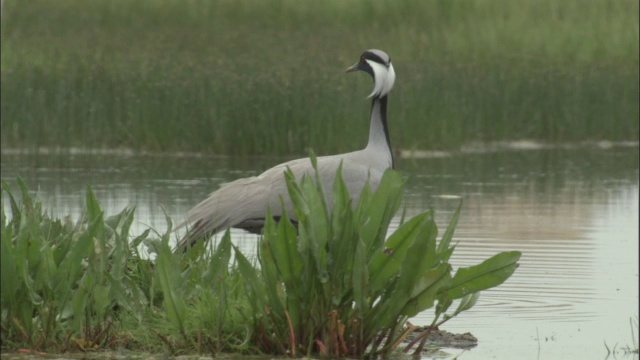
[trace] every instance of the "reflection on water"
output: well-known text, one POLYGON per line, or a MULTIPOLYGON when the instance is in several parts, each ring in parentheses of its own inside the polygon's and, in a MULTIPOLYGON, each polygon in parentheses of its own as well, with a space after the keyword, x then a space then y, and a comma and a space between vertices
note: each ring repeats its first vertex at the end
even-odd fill
MULTIPOLYGON (((475 308, 446 324, 445 329, 456 332, 472 332, 479 340, 479 346, 464 355, 464 359, 505 358, 574 358, 604 358, 607 352, 603 344, 632 344, 629 318, 638 316, 638 147, 614 148, 608 149, 549 149, 533 151, 508 151, 479 154, 464 154, 438 158, 400 161, 398 167, 407 177, 404 202, 410 215, 431 207, 436 210, 439 224, 444 227, 461 197, 465 202, 455 238, 459 243, 452 259, 454 266, 472 265, 502 250, 522 250, 521 266, 507 283, 494 290, 483 292, 475 308)), ((285 159, 232 159, 226 158, 93 155, 19 155, 2 153, 2 177, 8 181, 20 174, 33 190, 39 188, 40 196, 53 214, 79 216, 87 185, 91 185, 107 214, 114 214, 126 206, 137 205, 137 232, 150 225, 163 230, 165 225, 162 207, 176 221, 180 221, 187 210, 202 199, 222 182, 257 173, 285 159)), ((255 237, 238 231, 233 233, 237 243, 248 252, 254 249, 255 237)), ((433 312, 428 311, 412 320, 416 324, 428 324, 433 312)))

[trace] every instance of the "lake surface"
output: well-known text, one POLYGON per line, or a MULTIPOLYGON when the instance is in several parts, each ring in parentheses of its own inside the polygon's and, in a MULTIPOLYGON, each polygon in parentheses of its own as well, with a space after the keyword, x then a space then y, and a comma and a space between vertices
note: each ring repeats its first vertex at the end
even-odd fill
MULTIPOLYGON (((463 359, 511 358, 526 359, 604 359, 608 355, 606 347, 633 345, 630 318, 638 320, 638 242, 639 153, 637 143, 623 146, 509 149, 438 154, 420 159, 399 159, 398 168, 407 178, 404 199, 408 214, 416 214, 431 207, 436 210, 438 224, 443 230, 461 198, 465 201, 455 238, 459 244, 451 260, 454 267, 475 264, 500 251, 519 250, 523 253, 519 268, 507 282, 495 289, 483 292, 474 308, 444 325, 441 329, 456 333, 470 332, 478 338, 478 346, 462 355, 463 359)), ((22 154, 7 150, 2 152, 2 178, 13 184, 16 176, 21 176, 32 190, 38 190, 46 207, 55 216, 80 215, 87 185, 91 186, 107 215, 115 214, 127 206, 136 206, 136 233, 150 226, 165 229, 163 209, 177 222, 181 221, 186 211, 225 181, 256 174, 286 159, 278 158, 239 159, 181 155, 135 155, 117 152, 105 154, 22 154)), ((233 231, 234 241, 247 251, 254 249, 256 237, 240 231, 233 231)), ((411 320, 415 325, 428 325, 434 312, 428 311, 411 320)), ((460 350, 444 349, 453 358, 460 350)))

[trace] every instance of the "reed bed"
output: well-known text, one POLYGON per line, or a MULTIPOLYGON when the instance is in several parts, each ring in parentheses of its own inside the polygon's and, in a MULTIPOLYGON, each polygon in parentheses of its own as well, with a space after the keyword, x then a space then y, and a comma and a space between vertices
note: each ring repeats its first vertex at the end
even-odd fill
POLYGON ((5 1, 2 14, 1 105, 3 147, 46 147, 128 148, 153 151, 199 151, 217 154, 253 155, 305 154, 309 146, 319 153, 347 151, 365 145, 368 123, 370 80, 365 76, 343 74, 343 69, 355 62, 361 51, 372 47, 384 49, 392 56, 398 77, 389 108, 391 137, 396 147, 426 149, 454 148, 466 143, 526 139, 548 142, 576 142, 590 140, 638 140, 639 95, 638 48, 638 1, 629 0, 542 0, 406 1, 298 2, 289 0, 247 1, 186 1, 62 0, 54 2, 38 1, 5 1))

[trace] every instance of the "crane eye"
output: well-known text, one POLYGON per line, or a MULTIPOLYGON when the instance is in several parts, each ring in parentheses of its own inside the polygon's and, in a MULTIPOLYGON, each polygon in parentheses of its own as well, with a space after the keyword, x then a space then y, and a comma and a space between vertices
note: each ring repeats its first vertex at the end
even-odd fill
POLYGON ((365 60, 365 58, 363 54, 361 57, 361 62, 364 62, 365 60))

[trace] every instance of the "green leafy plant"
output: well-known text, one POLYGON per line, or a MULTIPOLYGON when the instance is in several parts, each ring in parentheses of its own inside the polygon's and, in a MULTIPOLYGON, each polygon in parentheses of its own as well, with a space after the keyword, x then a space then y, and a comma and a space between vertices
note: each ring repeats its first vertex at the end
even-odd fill
MULTIPOLYGON (((441 240, 436 242, 437 230, 433 211, 426 211, 404 222, 387 238, 388 228, 400 205, 402 180, 397 172, 388 169, 374 193, 367 186, 362 193, 359 202, 354 208, 339 170, 332 191, 333 207, 327 207, 321 182, 305 175, 298 183, 290 171, 285 176, 298 221, 298 231, 285 213, 277 224, 269 216, 259 246, 260 269, 255 268, 236 248, 237 265, 245 280, 245 286, 253 310, 254 342, 265 352, 286 353, 293 357, 318 353, 328 356, 371 356, 389 353, 399 345, 406 334, 403 327, 407 319, 437 304, 435 318, 431 327, 415 340, 422 340, 416 351, 420 351, 429 330, 473 306, 481 291, 501 284, 516 270, 520 252, 500 253, 475 266, 460 269, 451 277, 452 267, 448 261, 454 249, 451 242, 460 210, 459 206, 441 240), (445 314, 454 301, 460 299, 460 304, 452 315, 445 314)), ((406 352, 413 346, 414 342, 405 347, 406 352)))
POLYGON ((1 261, 2 339, 24 344, 35 350, 55 349, 59 352, 74 349, 84 350, 104 346, 112 340, 112 326, 116 318, 116 308, 135 310, 146 304, 147 298, 129 272, 130 260, 137 261, 133 250, 142 238, 133 239, 130 244, 129 229, 133 220, 134 209, 126 209, 119 214, 105 219, 93 192, 88 188, 84 215, 74 224, 68 217, 62 221, 50 218, 39 201, 34 201, 23 181, 18 179, 22 195, 21 204, 17 202, 5 181, 1 182, 12 210, 11 220, 2 212, 1 261))
POLYGON ((458 269, 453 276, 449 260, 454 250, 453 235, 460 211, 459 206, 439 242, 432 209, 405 220, 403 215, 396 230, 388 235, 389 227, 400 206, 402 179, 396 171, 388 170, 374 192, 366 186, 357 205, 352 203, 339 171, 332 189, 332 207, 328 206, 317 176, 297 179, 289 172, 285 174, 297 221, 297 229, 286 213, 277 222, 269 216, 258 246, 258 259, 249 259, 233 245, 228 230, 215 247, 205 247, 201 242, 184 254, 171 253, 172 221, 167 217, 168 228, 162 234, 149 228, 137 237, 129 234, 135 208, 126 209, 114 216, 105 217, 91 189, 87 190, 85 211, 78 221, 52 219, 32 197, 22 179, 17 181, 22 193, 21 201, 17 201, 3 180, 3 199, 10 202, 11 216, 1 213, 1 331, 3 349, 25 347, 39 351, 84 351, 122 346, 154 351, 167 347, 172 354, 238 352, 246 354, 265 353, 295 357, 314 354, 336 357, 369 357, 387 354, 405 343, 403 351, 420 351, 429 332, 475 304, 481 291, 501 284, 515 271, 520 252, 502 252, 477 265, 458 269), (429 308, 435 308, 434 321, 408 344, 403 341, 411 327, 405 326, 407 319, 429 308), (143 258, 136 248, 145 244, 150 258, 143 258), (460 302, 456 310, 447 314, 454 301, 460 302))

